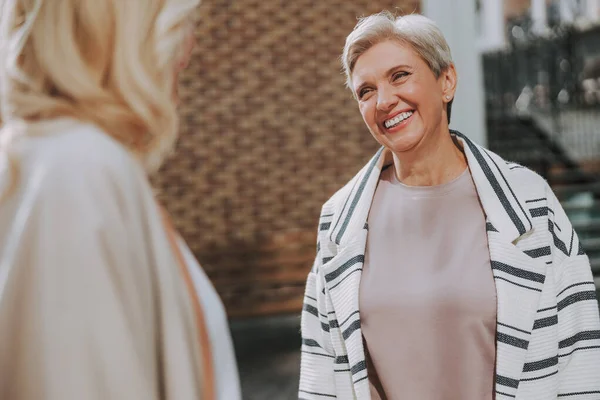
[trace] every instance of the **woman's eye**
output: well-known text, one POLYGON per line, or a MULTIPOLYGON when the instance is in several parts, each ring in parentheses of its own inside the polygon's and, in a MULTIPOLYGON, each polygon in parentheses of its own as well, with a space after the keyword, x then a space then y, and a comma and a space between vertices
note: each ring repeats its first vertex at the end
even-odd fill
POLYGON ((368 88, 364 88, 360 90, 359 95, 359 99, 361 99, 372 90, 368 88))
POLYGON ((404 72, 397 72, 392 75, 392 80, 395 81, 408 75, 408 73, 404 72))

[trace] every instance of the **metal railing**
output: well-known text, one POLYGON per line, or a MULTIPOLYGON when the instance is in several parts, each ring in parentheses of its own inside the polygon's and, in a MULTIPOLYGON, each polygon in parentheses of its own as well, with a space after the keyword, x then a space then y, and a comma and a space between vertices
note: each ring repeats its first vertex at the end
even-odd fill
POLYGON ((524 117, 533 118, 548 134, 552 140, 560 144, 570 156, 577 160, 592 160, 600 158, 600 27, 584 31, 578 31, 571 27, 559 27, 554 29, 545 37, 530 36, 518 40, 513 40, 509 49, 484 55, 483 61, 487 116, 491 118, 524 117))

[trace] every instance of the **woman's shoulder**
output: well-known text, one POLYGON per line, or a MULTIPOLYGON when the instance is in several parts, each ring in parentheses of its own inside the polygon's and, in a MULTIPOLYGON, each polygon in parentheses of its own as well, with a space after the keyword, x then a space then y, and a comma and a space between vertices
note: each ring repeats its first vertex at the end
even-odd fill
POLYGON ((1 152, 0 157, 5 160, 12 159, 13 163, 4 162, 0 170, 0 188, 10 188, 12 180, 16 179, 16 185, 8 195, 18 202, 10 202, 16 206, 27 199, 34 204, 43 203, 60 205, 69 204, 87 204, 86 207, 116 201, 123 203, 138 200, 152 193, 145 174, 141 166, 127 149, 96 126, 72 120, 54 121, 41 129, 36 126, 34 131, 14 142, 14 149, 11 153, 1 152))
POLYGON ((546 179, 537 172, 525 166, 513 161, 504 158, 490 150, 486 149, 485 151, 491 160, 490 167, 497 170, 500 178, 506 182, 514 192, 522 197, 526 200, 536 196, 543 197, 549 188, 546 179))
POLYGON ((505 161, 509 171, 508 176, 511 181, 514 184, 519 186, 526 190, 546 190, 547 184, 546 179, 537 172, 531 169, 530 168, 514 162, 505 161))
POLYGON ((356 182, 362 175, 362 170, 348 181, 324 202, 321 209, 320 220, 326 219, 330 220, 334 216, 338 214, 342 211, 347 200, 356 184, 356 182))
POLYGON ((345 203, 357 186, 361 186, 359 181, 364 181, 371 178, 375 174, 379 174, 381 170, 381 164, 385 159, 384 149, 380 148, 362 168, 327 200, 323 205, 321 215, 326 215, 335 214, 342 211, 345 203))
POLYGON ((38 164, 46 168, 51 172, 66 174, 76 173, 80 174, 97 170, 122 174, 130 170, 135 170, 139 168, 132 154, 121 144, 95 125, 74 120, 62 120, 47 124, 48 128, 38 135, 33 134, 31 139, 27 139, 27 143, 25 147, 27 153, 24 162, 38 164))
POLYGON ((35 132, 24 139, 15 159, 22 175, 21 177, 27 181, 28 175, 37 174, 42 174, 46 185, 54 186, 59 185, 65 188, 75 189, 79 184, 87 187, 110 183, 114 187, 131 184, 131 180, 139 180, 145 177, 141 166, 126 148, 95 125, 68 119, 47 123, 47 126, 35 128, 35 132))

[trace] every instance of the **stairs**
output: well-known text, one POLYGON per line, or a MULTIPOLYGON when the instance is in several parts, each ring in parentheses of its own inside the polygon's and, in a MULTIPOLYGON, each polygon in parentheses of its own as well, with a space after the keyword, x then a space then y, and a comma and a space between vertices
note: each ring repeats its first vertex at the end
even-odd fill
POLYGON ((580 239, 582 246, 590 259, 591 268, 595 278, 596 286, 600 293, 600 186, 596 183, 591 183, 587 184, 579 184, 567 185, 555 187, 555 192, 559 198, 577 233, 580 239))
POLYGON ((489 148, 504 158, 528 167, 545 177, 553 189, 570 219, 581 241, 582 246, 589 257, 599 297, 600 299, 600 175, 588 172, 570 158, 562 148, 551 140, 547 134, 530 119, 511 118, 505 115, 501 118, 488 118, 488 127, 489 148))

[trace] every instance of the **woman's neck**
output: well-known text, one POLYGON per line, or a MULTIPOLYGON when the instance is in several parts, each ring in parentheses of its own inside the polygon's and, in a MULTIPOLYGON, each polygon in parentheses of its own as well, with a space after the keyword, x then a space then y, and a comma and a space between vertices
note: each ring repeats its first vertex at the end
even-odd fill
POLYGON ((447 129, 445 132, 440 133, 437 138, 429 138, 431 143, 428 144, 422 143, 413 150, 399 155, 394 153, 393 156, 396 176, 400 182, 410 186, 433 186, 443 184, 452 180, 460 175, 468 165, 464 154, 447 129))

